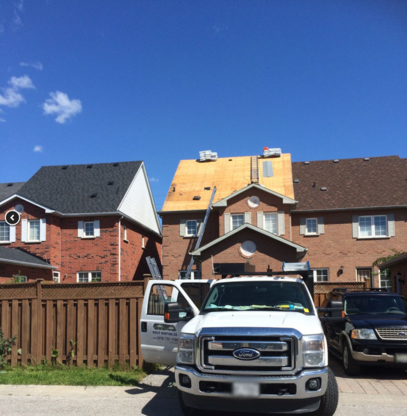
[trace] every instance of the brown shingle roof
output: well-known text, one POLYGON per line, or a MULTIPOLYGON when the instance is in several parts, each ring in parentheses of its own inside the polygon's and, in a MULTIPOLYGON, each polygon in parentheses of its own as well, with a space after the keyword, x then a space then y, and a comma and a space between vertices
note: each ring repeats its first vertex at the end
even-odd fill
POLYGON ((295 210, 313 210, 334 209, 389 206, 407 206, 407 159, 401 159, 397 156, 388 156, 384 157, 374 157, 365 162, 363 158, 353 159, 342 159, 336 164, 333 160, 321 161, 310 161, 308 165, 303 162, 296 162, 292 164, 294 181, 299 178, 300 183, 294 183, 294 197, 299 202, 295 210), (321 191, 322 186, 328 189, 325 191, 321 191))

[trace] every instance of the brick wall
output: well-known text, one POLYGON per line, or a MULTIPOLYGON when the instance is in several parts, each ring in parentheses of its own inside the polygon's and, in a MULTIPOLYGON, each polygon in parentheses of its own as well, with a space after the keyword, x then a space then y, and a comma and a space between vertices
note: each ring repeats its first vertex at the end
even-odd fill
MULTIPOLYGON (((308 253, 304 259, 310 262, 311 268, 329 268, 330 281, 356 281, 356 268, 369 268, 376 259, 392 254, 392 249, 403 252, 407 249, 407 209, 385 210, 376 210, 316 213, 306 214, 292 213, 292 223, 293 241, 308 248, 308 253), (380 239, 352 239, 352 215, 379 215, 395 213, 395 237, 380 239), (300 218, 314 218, 316 217, 324 217, 325 234, 317 236, 308 236, 300 235, 300 218), (337 272, 344 266, 343 275, 337 272)), ((375 286, 379 285, 379 277, 375 276, 375 286)))
POLYGON ((23 267, 18 265, 4 264, 0 263, 0 283, 7 283, 11 282, 11 276, 19 274, 17 275, 27 276, 27 281, 34 281, 37 279, 43 279, 48 281, 52 281, 52 270, 29 267, 23 267))
POLYGON ((272 239, 252 230, 246 229, 228 238, 204 251, 201 258, 202 274, 204 278, 213 278, 212 273, 212 258, 214 263, 245 263, 248 261, 256 266, 256 271, 266 271, 268 266, 274 270, 281 270, 282 262, 295 262, 297 258, 296 249, 285 244, 272 239), (241 243, 247 240, 251 240, 256 244, 257 250, 254 256, 250 258, 243 256, 240 250, 241 243))
MULTIPOLYGON (((70 283, 77 281, 77 272, 84 271, 102 271, 102 282, 118 281, 119 271, 119 230, 118 226, 119 216, 81 217, 60 218, 51 214, 45 214, 44 210, 23 200, 16 199, 1 208, 0 220, 4 220, 5 213, 20 203, 25 207, 20 219, 37 219, 46 218, 46 241, 38 243, 21 242, 21 233, 22 221, 16 227, 16 242, 4 244, 2 246, 22 249, 49 261, 52 265, 57 266, 60 273, 61 282, 70 283), (78 222, 100 220, 100 237, 90 238, 78 238, 78 222)), ((160 267, 161 249, 161 239, 154 234, 143 230, 127 220, 122 225, 128 226, 128 242, 124 242, 122 233, 121 249, 122 265, 121 269, 122 279, 126 281, 143 278, 143 274, 149 272, 145 259, 146 255, 155 257, 160 267), (142 250, 141 243, 142 236, 145 236, 146 247, 142 250)), ((29 279, 44 277, 40 274, 53 276, 50 272, 35 268, 29 271, 29 279)), ((10 268, 4 267, 3 278, 7 277, 10 268)))

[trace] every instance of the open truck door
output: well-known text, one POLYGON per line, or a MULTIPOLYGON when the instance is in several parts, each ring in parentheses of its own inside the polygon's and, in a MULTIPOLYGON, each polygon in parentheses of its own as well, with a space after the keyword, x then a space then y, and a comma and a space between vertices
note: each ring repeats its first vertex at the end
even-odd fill
POLYGON ((176 364, 176 357, 178 346, 178 340, 182 329, 188 320, 199 314, 199 309, 195 303, 199 305, 202 303, 202 297, 209 291, 210 281, 187 281, 151 280, 148 284, 143 303, 140 325, 141 347, 142 352, 145 362, 173 366, 176 364), (188 311, 188 316, 185 316, 185 321, 170 323, 166 323, 164 317, 165 303, 177 302, 180 306, 188 311), (193 294, 194 302, 188 294, 188 293, 193 294), (198 292, 202 296, 197 296, 198 292))

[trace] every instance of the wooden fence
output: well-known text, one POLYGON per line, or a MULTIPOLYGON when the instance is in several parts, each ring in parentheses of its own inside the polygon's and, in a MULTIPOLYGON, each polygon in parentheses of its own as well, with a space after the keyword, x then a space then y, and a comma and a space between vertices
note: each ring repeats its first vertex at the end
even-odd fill
POLYGON ((0 285, 0 327, 6 337, 17 335, 17 344, 7 358, 12 366, 20 364, 38 364, 44 361, 49 362, 55 361, 70 365, 85 365, 90 367, 107 365, 111 368, 117 361, 123 366, 127 364, 142 366, 143 362, 140 345, 139 326, 143 298, 147 281, 107 283, 48 284, 40 280, 33 283, 5 284, 0 285))
POLYGON ((346 288, 349 290, 356 290, 365 289, 365 282, 323 282, 319 283, 315 282, 314 285, 314 303, 316 307, 320 307, 328 295, 333 289, 338 288, 346 288))

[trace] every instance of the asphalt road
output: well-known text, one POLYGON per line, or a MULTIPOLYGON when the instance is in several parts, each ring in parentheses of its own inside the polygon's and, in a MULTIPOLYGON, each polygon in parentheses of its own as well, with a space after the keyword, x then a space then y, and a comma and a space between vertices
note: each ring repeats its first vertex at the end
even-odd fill
MULTIPOLYGON (((134 416, 138 415, 157 416, 183 416, 176 398, 157 398, 139 397, 129 394, 129 397, 85 397, 35 396, 0 396, 1 404, 0 414, 5 415, 42 415, 65 415, 86 416, 95 415, 102 416, 107 415, 134 416)), ((397 399, 393 398, 393 404, 389 403, 384 404, 373 396, 369 397, 368 402, 361 402, 356 394, 350 400, 342 398, 335 416, 383 416, 392 415, 403 416, 407 415, 407 401, 397 403, 397 399)))

